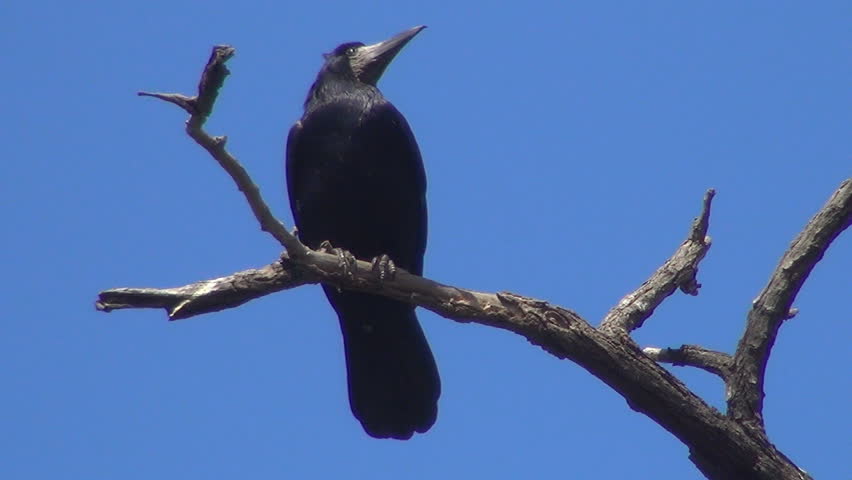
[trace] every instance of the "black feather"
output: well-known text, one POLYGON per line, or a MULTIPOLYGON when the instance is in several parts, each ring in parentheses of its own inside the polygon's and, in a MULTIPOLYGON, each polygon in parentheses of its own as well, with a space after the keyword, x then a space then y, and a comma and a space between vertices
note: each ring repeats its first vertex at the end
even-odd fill
MULTIPOLYGON (((351 50, 363 44, 343 44, 326 57, 326 61, 308 95, 302 119, 293 126, 288 137, 286 171, 290 203, 301 240, 311 248, 317 248, 323 240, 349 251, 358 259, 368 260, 386 253, 398 267, 421 276, 427 235, 426 182, 421 155, 408 123, 396 108, 386 100, 375 86, 359 81, 349 65, 351 50)), ((353 413, 369 435, 380 438, 408 439, 415 432, 426 432, 436 420, 440 381, 434 358, 411 305, 374 295, 345 291, 323 286, 325 294, 338 315, 345 347, 350 403, 353 413)))

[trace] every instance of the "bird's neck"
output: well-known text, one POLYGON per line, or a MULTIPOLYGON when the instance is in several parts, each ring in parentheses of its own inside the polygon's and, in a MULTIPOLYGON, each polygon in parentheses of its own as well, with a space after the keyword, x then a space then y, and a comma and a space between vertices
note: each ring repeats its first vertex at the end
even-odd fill
POLYGON ((325 75, 317 78, 310 89, 305 102, 305 109, 307 110, 314 106, 335 101, 344 98, 363 98, 366 102, 381 97, 381 93, 373 86, 345 76, 333 75, 325 75))

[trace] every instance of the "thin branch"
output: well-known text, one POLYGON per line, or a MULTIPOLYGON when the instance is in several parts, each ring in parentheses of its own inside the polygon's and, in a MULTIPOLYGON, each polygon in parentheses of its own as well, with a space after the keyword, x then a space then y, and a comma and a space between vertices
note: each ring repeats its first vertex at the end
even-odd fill
POLYGON ((195 97, 190 97, 180 94, 149 92, 137 92, 137 96, 143 96, 152 97, 175 104, 189 112, 193 112, 195 108, 194 105, 195 97))
POLYGON ((658 362, 671 364, 675 366, 689 366, 696 367, 718 376, 727 382, 732 364, 732 357, 725 353, 707 349, 696 345, 683 345, 678 348, 668 348, 646 347, 642 351, 652 359, 658 362))
POLYGON ((275 292, 300 286, 306 283, 294 270, 288 268, 280 261, 258 269, 252 269, 239 272, 227 276, 198 282, 180 287, 160 289, 154 288, 116 288, 100 292, 95 306, 97 310, 108 312, 119 309, 164 308, 170 320, 184 319, 199 315, 237 307, 249 301, 275 292))
POLYGON ((225 45, 219 45, 214 47, 207 64, 204 69, 199 83, 197 96, 190 97, 180 94, 139 92, 138 95, 157 98, 178 105, 190 114, 186 128, 187 134, 206 150, 231 177, 245 197, 262 230, 269 233, 294 257, 307 255, 309 250, 293 234, 289 233, 281 221, 275 218, 262 196, 258 187, 251 179, 247 171, 225 147, 228 138, 222 136, 212 137, 202 127, 211 112, 219 91, 230 73, 224 64, 235 54, 235 48, 225 45))
POLYGON ((800 289, 814 267, 821 259, 835 238, 852 223, 852 179, 846 179, 828 201, 809 222, 782 257, 767 285, 754 301, 747 318, 746 330, 736 350, 728 406, 728 414, 738 421, 753 428, 763 430, 762 412, 764 393, 763 387, 766 365, 778 331, 784 321, 797 313, 791 307, 800 289))
POLYGON ((225 64, 234 55, 236 51, 234 47, 227 45, 218 45, 213 47, 210 57, 203 71, 198 87, 198 94, 195 100, 195 112, 188 112, 192 115, 205 120, 211 113, 219 92, 226 78, 230 73, 225 64))
POLYGON ((608 334, 625 334, 641 327, 645 320, 650 317, 659 305, 678 288, 685 293, 696 296, 701 285, 696 280, 699 262, 703 259, 710 247, 711 240, 707 233, 712 200, 716 192, 710 188, 705 194, 701 213, 693 222, 688 237, 671 257, 646 281, 638 289, 624 297, 606 316, 599 329, 608 334))
POLYGON ((218 45, 213 47, 211 54, 201 76, 198 87, 198 95, 191 97, 175 93, 160 93, 138 92, 138 96, 146 96, 160 99, 177 105, 185 110, 203 124, 206 119, 210 115, 219 91, 222 87, 226 78, 230 73, 225 64, 235 53, 235 48, 227 45, 218 45))

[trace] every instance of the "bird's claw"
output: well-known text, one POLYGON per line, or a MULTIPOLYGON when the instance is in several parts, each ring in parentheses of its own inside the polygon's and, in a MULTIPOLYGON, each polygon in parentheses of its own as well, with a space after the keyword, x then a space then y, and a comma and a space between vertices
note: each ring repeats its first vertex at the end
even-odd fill
POLYGON ((341 271, 342 275, 348 278, 353 278, 357 270, 357 260, 352 253, 344 249, 333 247, 331 243, 326 240, 319 245, 318 251, 335 255, 338 259, 338 267, 341 271))
POLYGON ((376 276, 380 283, 389 280, 393 280, 397 270, 394 262, 388 255, 384 254, 373 258, 371 262, 372 264, 372 273, 376 276))

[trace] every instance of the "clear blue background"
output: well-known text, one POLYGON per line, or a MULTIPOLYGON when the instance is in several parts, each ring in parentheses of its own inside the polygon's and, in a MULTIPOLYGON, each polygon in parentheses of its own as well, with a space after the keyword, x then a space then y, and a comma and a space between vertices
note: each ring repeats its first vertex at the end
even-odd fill
MULTIPOLYGON (((231 181, 182 131, 186 115, 173 105, 134 96, 137 90, 193 92, 212 45, 227 42, 239 49, 208 129, 224 135, 283 221, 291 222, 283 184, 283 142, 326 51, 347 40, 378 41, 415 24, 429 24, 389 68, 380 86, 412 124, 425 158, 429 180, 430 232, 426 274, 439 281, 485 291, 511 290, 573 308, 595 324, 618 299, 636 287, 681 243, 708 187, 718 190, 710 231, 714 242, 700 272, 701 296, 673 295, 635 337, 642 345, 673 346, 694 342, 731 353, 743 329, 745 313, 792 239, 852 169, 850 158, 850 2, 451 2, 157 2, 46 2, 13 0, 0 6, 0 40, 4 46, 0 84, 0 202, 3 221, 0 350, 0 479, 418 478, 700 478, 683 445, 578 366, 555 359, 516 335, 420 313, 441 369, 444 389, 437 426, 407 443, 367 438, 348 410, 339 326, 316 286, 269 296, 233 310, 168 324, 162 311, 95 312, 96 292, 116 286, 176 286, 272 262, 281 248, 258 227, 231 181)), ((802 312, 782 329, 769 364, 765 415, 772 442, 819 479, 849 478, 850 312, 852 233, 845 233, 817 267, 795 303, 802 312)), ((723 407, 723 385, 705 372, 676 368, 675 373, 715 406, 723 407)))

